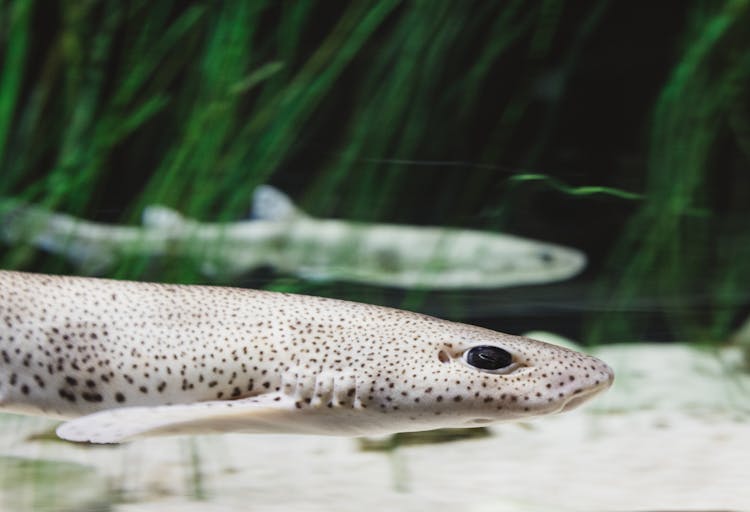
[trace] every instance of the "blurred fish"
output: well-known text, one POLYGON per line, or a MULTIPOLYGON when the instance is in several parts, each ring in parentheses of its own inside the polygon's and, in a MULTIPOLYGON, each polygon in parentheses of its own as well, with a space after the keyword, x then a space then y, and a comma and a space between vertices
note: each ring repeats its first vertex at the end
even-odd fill
POLYGON ((164 206, 149 206, 143 211, 143 227, 115 226, 89 222, 66 215, 54 214, 32 206, 21 206, 9 210, 2 218, 2 233, 5 239, 14 242, 25 241, 45 250, 65 256, 89 273, 99 273, 126 255, 185 256, 201 262, 203 271, 208 274, 238 275, 267 265, 280 272, 315 281, 337 280, 402 288, 435 289, 492 288, 550 282, 570 278, 582 270, 586 262, 585 254, 575 249, 504 234, 465 229, 354 222, 343 220, 314 218, 299 210, 285 194, 270 186, 260 186, 254 191, 252 219, 230 223, 202 223, 164 206))

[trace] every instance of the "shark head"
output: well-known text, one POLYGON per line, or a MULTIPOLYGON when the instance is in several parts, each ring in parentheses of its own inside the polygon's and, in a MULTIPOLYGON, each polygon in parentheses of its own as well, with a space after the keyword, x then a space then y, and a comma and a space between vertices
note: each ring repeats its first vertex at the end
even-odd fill
POLYGON ((380 363, 367 372, 372 380, 359 383, 361 389, 375 389, 366 398, 372 401, 367 407, 390 415, 391 423, 395 417, 403 418, 398 430, 424 430, 437 427, 466 427, 534 417, 567 411, 577 407, 610 387, 614 379, 614 372, 606 363, 594 357, 569 349, 524 337, 509 335, 473 326, 426 318, 418 336, 403 349, 387 358, 379 359, 380 363), (383 365, 384 360, 392 366, 383 365))
POLYGON ((482 258, 481 267, 488 275, 487 279, 506 283, 510 285, 518 285, 551 282, 570 278, 581 272, 587 263, 587 259, 584 253, 576 249, 554 244, 541 242, 510 236, 497 235, 503 236, 504 240, 489 248, 486 255, 482 258))

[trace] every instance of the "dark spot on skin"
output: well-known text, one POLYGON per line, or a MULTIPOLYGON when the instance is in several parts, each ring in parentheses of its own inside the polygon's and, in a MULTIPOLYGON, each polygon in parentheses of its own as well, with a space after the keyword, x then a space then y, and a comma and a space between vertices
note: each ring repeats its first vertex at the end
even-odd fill
POLYGON ((29 393, 29 389, 28 385, 24 384, 21 386, 21 390, 23 394, 28 395, 29 393))
POLYGON ((101 394, 97 393, 93 393, 86 391, 85 391, 81 393, 81 397, 86 401, 91 402, 102 402, 103 398, 101 394))
POLYGON ((115 398, 118 403, 122 403, 125 402, 125 397, 122 392, 118 392, 115 394, 115 398))
POLYGON ((69 401, 70 402, 75 402, 76 398, 74 394, 66 389, 59 389, 58 393, 60 397, 65 399, 69 401))
POLYGON ((148 393, 148 388, 145 386, 140 386, 139 389, 141 392, 145 394, 148 393))
POLYGON ((376 265, 377 265, 383 270, 387 272, 395 273, 401 270, 401 262, 398 253, 391 249, 380 249, 374 253, 376 265))

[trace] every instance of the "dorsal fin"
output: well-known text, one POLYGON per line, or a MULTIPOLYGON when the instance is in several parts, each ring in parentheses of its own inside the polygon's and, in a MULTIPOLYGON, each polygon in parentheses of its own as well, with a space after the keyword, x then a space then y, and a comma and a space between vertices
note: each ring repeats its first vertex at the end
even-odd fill
POLYGON ((150 205, 144 208, 142 215, 142 222, 145 227, 159 229, 173 229, 182 226, 185 222, 185 217, 177 211, 171 208, 161 205, 150 205))
POLYGON ((253 201, 251 214, 252 218, 260 220, 269 220, 274 221, 289 220, 300 217, 308 216, 298 208, 288 196, 273 186, 267 185, 260 185, 255 190, 253 194, 253 201))

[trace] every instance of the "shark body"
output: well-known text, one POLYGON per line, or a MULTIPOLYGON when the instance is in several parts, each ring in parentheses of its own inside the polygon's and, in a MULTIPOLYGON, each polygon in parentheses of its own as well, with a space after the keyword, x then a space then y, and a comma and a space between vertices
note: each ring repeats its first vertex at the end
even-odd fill
POLYGON ((254 192, 253 219, 225 224, 198 222, 164 206, 150 206, 143 212, 143 226, 114 226, 91 222, 29 206, 5 209, 11 212, 2 223, 7 241, 24 240, 45 250, 65 256, 90 273, 102 271, 126 255, 183 256, 199 262, 206 273, 236 275, 262 267, 270 267, 280 272, 311 280, 338 280, 391 287, 431 289, 491 288, 559 281, 576 275, 586 264, 586 256, 576 249, 504 234, 464 229, 353 222, 343 220, 314 218, 299 210, 286 195, 271 186, 261 186, 254 192))
POLYGON ((110 444, 149 435, 225 432, 296 433, 353 436, 470 426, 566 411, 610 386, 614 375, 608 365, 593 357, 545 343, 400 310, 325 298, 232 288, 146 283, 0 271, 0 410, 68 419, 56 431, 64 439, 110 444))

